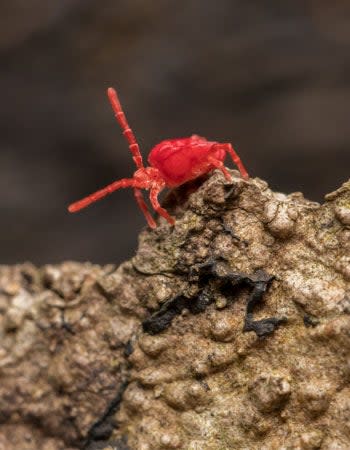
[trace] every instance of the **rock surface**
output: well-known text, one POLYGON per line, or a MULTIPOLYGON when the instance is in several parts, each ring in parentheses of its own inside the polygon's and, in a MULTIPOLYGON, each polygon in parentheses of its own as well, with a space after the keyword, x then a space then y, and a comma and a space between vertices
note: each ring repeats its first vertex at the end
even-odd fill
POLYGON ((178 218, 174 229, 161 219, 158 229, 141 233, 139 248, 134 258, 118 267, 69 262, 37 268, 30 264, 0 267, 0 449, 15 450, 105 449, 136 450, 180 449, 220 450, 239 449, 265 450, 300 449, 344 450, 350 448, 350 181, 327 196, 323 205, 305 200, 300 192, 288 195, 272 192, 263 180, 242 181, 233 170, 232 184, 228 182, 217 172, 197 186, 184 186, 168 195, 165 206, 178 218))

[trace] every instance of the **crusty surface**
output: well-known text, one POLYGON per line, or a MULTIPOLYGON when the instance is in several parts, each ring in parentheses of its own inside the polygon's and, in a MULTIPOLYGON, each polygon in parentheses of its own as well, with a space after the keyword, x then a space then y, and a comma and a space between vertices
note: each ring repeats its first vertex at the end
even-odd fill
POLYGON ((244 181, 232 170, 233 180, 229 184, 217 171, 199 186, 183 186, 166 198, 166 207, 178 218, 173 228, 161 219, 157 230, 141 232, 139 248, 134 258, 118 267, 68 262, 36 268, 29 263, 0 269, 0 449, 47 450, 93 448, 144 450, 172 449, 211 450, 248 449, 299 449, 346 450, 350 445, 350 181, 327 196, 323 205, 305 200, 301 193, 286 195, 271 191, 264 181, 257 179, 244 181), (272 278, 254 310, 254 321, 273 317, 282 321, 272 330, 262 335, 244 331, 247 304, 260 272, 272 278), (208 302, 197 311, 192 305, 205 295, 208 302), (235 284, 232 277, 250 279, 255 282, 235 284), (163 312, 170 303, 174 312, 170 318, 163 312), (202 271, 209 262, 212 272, 202 271), (145 327, 150 320, 155 327, 145 327))

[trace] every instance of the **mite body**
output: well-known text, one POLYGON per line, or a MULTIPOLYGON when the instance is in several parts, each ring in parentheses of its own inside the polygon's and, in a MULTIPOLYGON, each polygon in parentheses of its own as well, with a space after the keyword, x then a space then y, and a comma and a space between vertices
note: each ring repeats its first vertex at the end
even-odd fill
POLYGON ((224 161, 226 154, 224 150, 218 147, 217 143, 208 141, 204 138, 194 135, 187 138, 167 140, 160 143, 153 148, 148 159, 150 166, 157 168, 161 174, 168 187, 175 187, 200 176, 216 168, 219 163, 224 161))
POLYGON ((231 180, 231 176, 224 165, 224 159, 228 153, 238 168, 243 178, 248 179, 248 174, 241 161, 230 143, 221 143, 210 141, 197 135, 184 138, 165 140, 155 146, 151 151, 148 160, 150 167, 144 166, 137 141, 125 117, 116 92, 113 88, 108 88, 108 96, 116 117, 122 129, 137 168, 132 178, 127 178, 116 181, 102 189, 72 204, 68 208, 70 212, 75 212, 87 206, 120 188, 132 187, 137 202, 151 228, 155 228, 157 225, 149 211, 143 197, 141 189, 150 190, 150 202, 155 211, 173 225, 175 222, 165 209, 161 207, 158 201, 158 195, 165 187, 174 188, 209 172, 215 169, 221 170, 227 180, 231 180))

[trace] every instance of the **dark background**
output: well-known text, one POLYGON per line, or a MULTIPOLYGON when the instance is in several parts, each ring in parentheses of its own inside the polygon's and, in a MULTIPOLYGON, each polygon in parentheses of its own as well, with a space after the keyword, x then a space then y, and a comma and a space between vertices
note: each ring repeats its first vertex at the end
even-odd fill
POLYGON ((119 178, 130 176, 134 168, 127 146, 116 123, 105 95, 106 88, 111 85, 118 89, 127 116, 139 140, 144 156, 162 139, 198 133, 216 141, 232 141, 251 174, 266 179, 274 189, 286 192, 302 191, 311 199, 321 201, 325 193, 336 188, 349 177, 350 149, 350 1, 189 0, 184 2, 177 0, 11 0, 0 5, 0 193, 0 263, 12 263, 30 260, 39 264, 70 259, 117 263, 131 256, 137 245, 137 235, 146 222, 135 204, 131 190, 120 191, 76 215, 66 213, 66 205, 119 178))

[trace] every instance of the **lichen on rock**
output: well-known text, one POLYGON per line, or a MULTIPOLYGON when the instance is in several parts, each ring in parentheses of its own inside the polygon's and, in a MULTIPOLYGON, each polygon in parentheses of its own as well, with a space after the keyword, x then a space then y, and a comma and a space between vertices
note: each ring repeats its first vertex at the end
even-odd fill
POLYGON ((174 228, 161 219, 157 230, 141 232, 137 254, 118 268, 70 262, 37 268, 29 264, 0 268, 0 418, 0 448, 29 450, 90 449, 158 450, 165 449, 219 450, 240 449, 323 449, 349 449, 350 313, 350 181, 328 196, 322 205, 305 200, 300 192, 288 195, 272 192, 264 181, 257 179, 243 180, 232 170, 232 182, 227 182, 219 172, 193 186, 182 186, 165 198, 166 206, 178 218, 174 228))

